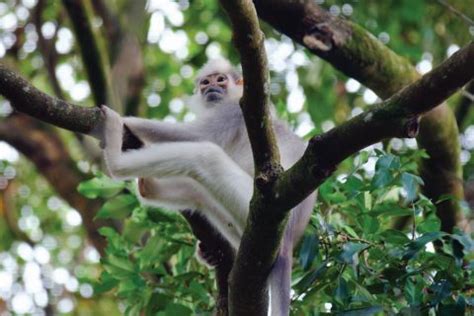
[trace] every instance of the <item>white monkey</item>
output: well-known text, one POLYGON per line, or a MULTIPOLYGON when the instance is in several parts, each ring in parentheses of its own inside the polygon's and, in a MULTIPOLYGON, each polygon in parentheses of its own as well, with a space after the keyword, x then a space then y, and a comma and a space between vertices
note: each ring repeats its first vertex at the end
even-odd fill
MULTIPOLYGON (((102 107, 105 118, 104 138, 106 146, 104 152, 105 160, 111 174, 116 178, 127 179, 139 178, 138 189, 144 203, 176 210, 187 209, 198 209, 222 235, 237 249, 245 226, 253 190, 253 180, 254 170, 252 154, 244 121, 238 101, 242 95, 242 77, 230 64, 226 59, 210 60, 197 75, 195 93, 189 100, 189 106, 197 115, 196 121, 188 123, 169 123, 132 117, 121 118, 117 113, 106 107, 102 107), (145 145, 142 149, 121 152, 124 123, 145 145)), ((315 198, 314 193, 293 209, 281 244, 280 251, 269 278, 272 315, 280 316, 289 315, 291 271, 293 247, 300 237, 309 220, 315 198)), ((272 116, 283 168, 288 168, 300 158, 305 150, 306 144, 289 130, 285 123, 272 116)))

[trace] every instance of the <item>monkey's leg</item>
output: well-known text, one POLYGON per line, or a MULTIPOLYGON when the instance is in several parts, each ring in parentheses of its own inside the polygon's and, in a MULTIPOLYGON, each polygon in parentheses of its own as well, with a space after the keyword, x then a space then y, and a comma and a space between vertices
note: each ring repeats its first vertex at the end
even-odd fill
MULTIPOLYGON (((112 175, 119 178, 129 179, 139 177, 168 177, 179 176, 190 177, 199 183, 229 212, 237 225, 237 230, 243 230, 248 212, 248 208, 253 190, 253 182, 251 177, 244 171, 217 145, 209 142, 182 142, 154 144, 152 146, 122 153, 121 149, 122 143, 123 123, 121 118, 116 112, 104 107, 105 123, 104 135, 106 146, 104 150, 105 161, 112 175)), ((212 220, 213 214, 209 214, 212 220)))
POLYGON ((237 225, 230 213, 218 202, 197 182, 190 178, 184 177, 170 177, 168 178, 140 178, 138 181, 138 188, 142 201, 146 204, 175 210, 188 209, 197 209, 199 213, 208 214, 212 214, 212 216, 206 216, 212 225, 218 229, 236 250, 239 245, 242 232, 238 230, 237 225))

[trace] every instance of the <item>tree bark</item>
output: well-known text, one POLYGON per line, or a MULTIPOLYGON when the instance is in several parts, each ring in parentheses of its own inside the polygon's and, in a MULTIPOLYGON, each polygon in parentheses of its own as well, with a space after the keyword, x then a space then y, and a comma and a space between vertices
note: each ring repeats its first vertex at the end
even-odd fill
MULTIPOLYGON (((371 89, 384 100, 420 77, 414 67, 404 58, 399 56, 385 46, 373 36, 357 24, 333 16, 318 6, 314 1, 300 0, 276 0, 272 1, 254 0, 259 16, 276 29, 290 37, 316 55, 329 62, 337 69, 348 76, 356 79, 371 89)), ((444 102, 437 109, 425 114, 422 118, 420 132, 417 138, 419 146, 426 150, 430 158, 420 162, 420 174, 424 180, 423 192, 436 203, 444 195, 450 195, 454 198, 436 204, 438 214, 443 224, 443 230, 450 233, 461 216, 459 200, 464 199, 462 180, 462 166, 460 162, 460 145, 458 137, 458 128, 452 112, 444 102)))

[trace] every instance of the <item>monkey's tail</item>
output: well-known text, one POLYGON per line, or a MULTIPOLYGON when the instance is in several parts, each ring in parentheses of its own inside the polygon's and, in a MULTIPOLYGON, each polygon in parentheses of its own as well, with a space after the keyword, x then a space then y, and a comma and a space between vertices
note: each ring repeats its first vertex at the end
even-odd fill
POLYGON ((292 245, 283 245, 269 277, 269 281, 271 309, 269 315, 274 316, 289 316, 290 302, 291 274, 292 268, 292 245))

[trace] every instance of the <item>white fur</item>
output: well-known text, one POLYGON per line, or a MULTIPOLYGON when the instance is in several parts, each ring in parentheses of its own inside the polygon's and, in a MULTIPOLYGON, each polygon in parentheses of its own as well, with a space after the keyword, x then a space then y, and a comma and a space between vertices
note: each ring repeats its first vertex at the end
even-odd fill
MULTIPOLYGON (((144 178, 147 183, 147 197, 142 198, 143 203, 167 207, 177 210, 190 208, 199 210, 222 235, 237 249, 246 223, 250 201, 253 191, 253 159, 245 125, 238 101, 242 95, 242 86, 236 84, 236 72, 227 60, 212 60, 206 64, 198 74, 198 78, 212 74, 221 73, 228 74, 229 82, 225 98, 218 102, 204 102, 199 92, 190 98, 188 103, 190 107, 200 117, 192 123, 168 124, 163 122, 133 118, 122 118, 112 110, 105 108, 105 126, 104 130, 106 146, 104 153, 106 164, 113 176, 126 179, 135 178, 144 178), (143 148, 125 152, 121 151, 124 122, 133 133, 148 145, 143 148)), ((284 316, 289 314, 289 292, 290 288, 292 252, 294 244, 300 237, 309 219, 316 195, 311 195, 292 211, 284 236, 278 258, 269 277, 269 282, 271 297, 271 311, 273 316, 284 316)), ((283 165, 286 169, 295 162, 304 152, 305 144, 287 129, 285 124, 275 120, 274 125, 283 165)))
POLYGON ((185 209, 198 210, 205 209, 216 216, 211 216, 207 217, 211 222, 214 227, 227 227, 222 232, 226 235, 224 236, 236 250, 239 245, 241 236, 243 232, 241 225, 235 222, 231 214, 217 201, 209 194, 205 188, 196 181, 189 177, 168 177, 166 178, 146 178, 141 181, 147 181, 147 191, 152 193, 145 197, 139 196, 141 201, 145 204, 172 210, 181 210, 185 209))
POLYGON ((232 66, 228 60, 221 58, 217 58, 215 59, 209 60, 200 70, 197 74, 196 79, 196 81, 198 81, 202 78, 209 75, 218 73, 225 74, 232 74, 237 73, 237 70, 232 66))
POLYGON ((202 116, 208 109, 226 104, 237 104, 243 93, 243 85, 236 82, 237 79, 241 79, 240 73, 232 66, 228 60, 220 58, 218 59, 214 59, 207 62, 198 73, 196 79, 197 84, 201 78, 218 73, 227 74, 229 82, 227 89, 227 96, 222 101, 209 103, 204 101, 198 89, 196 88, 194 95, 188 98, 187 105, 190 110, 198 116, 202 116))

